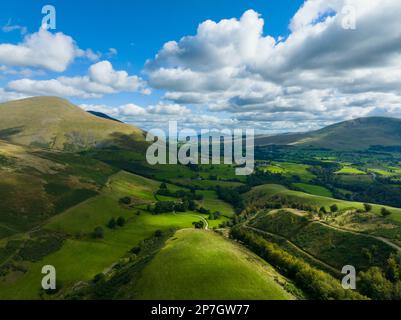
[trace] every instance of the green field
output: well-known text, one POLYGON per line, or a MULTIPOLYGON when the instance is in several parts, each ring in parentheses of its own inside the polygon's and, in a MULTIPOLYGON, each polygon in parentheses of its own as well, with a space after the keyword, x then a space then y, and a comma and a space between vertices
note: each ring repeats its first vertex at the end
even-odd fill
POLYGON ((266 166, 261 167, 260 169, 274 174, 281 174, 288 177, 294 176, 298 176, 302 179, 300 180, 307 182, 315 178, 315 177, 316 176, 309 171, 307 170, 311 167, 308 165, 300 164, 296 163, 282 162, 275 162, 271 164, 266 166))
POLYGON ((239 180, 243 183, 246 179, 247 178, 244 176, 237 176, 235 172, 235 167, 232 165, 222 164, 218 164, 220 165, 200 165, 198 166, 199 170, 199 173, 198 171, 199 176, 206 180, 210 179, 213 176, 221 180, 239 180))
POLYGON ((135 298, 144 299, 233 299, 272 299, 276 300, 287 299, 295 299, 292 295, 284 290, 283 286, 287 281, 275 271, 272 267, 256 256, 237 244, 209 231, 189 230, 181 230, 172 238, 143 271, 142 276, 137 284, 136 290, 140 294, 135 298))
POLYGON ((341 174, 358 175, 364 175, 367 173, 363 171, 353 167, 349 166, 345 166, 340 170, 335 173, 337 174, 341 174))
POLYGON ((172 179, 171 182, 179 185, 183 185, 188 187, 191 186, 202 189, 212 189, 216 187, 216 186, 225 187, 237 187, 243 185, 243 183, 234 181, 211 180, 204 180, 194 179, 194 180, 182 178, 178 178, 176 179, 172 179))
POLYGON ((310 184, 300 183, 294 183, 293 185, 298 188, 307 193, 314 195, 322 196, 327 197, 332 197, 332 193, 327 189, 321 186, 314 185, 310 184))
POLYGON ((218 199, 217 195, 215 191, 211 191, 207 190, 209 191, 198 191, 198 193, 202 194, 204 198, 198 203, 202 206, 203 206, 213 212, 216 211, 220 212, 223 215, 227 217, 233 217, 234 213, 234 211, 233 207, 229 204, 219 199, 218 199))

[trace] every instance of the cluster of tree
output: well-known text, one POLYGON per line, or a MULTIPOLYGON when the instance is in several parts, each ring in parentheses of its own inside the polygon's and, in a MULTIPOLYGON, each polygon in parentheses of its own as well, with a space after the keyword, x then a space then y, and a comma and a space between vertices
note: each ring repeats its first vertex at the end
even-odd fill
POLYGON ((401 300, 401 253, 396 254, 392 254, 388 259, 384 269, 377 267, 372 267, 365 272, 361 272, 359 276, 359 280, 357 284, 360 292, 376 300, 401 300))
POLYGON ((113 217, 108 221, 107 226, 110 229, 115 229, 117 227, 123 227, 126 223, 126 219, 123 217, 121 216, 116 219, 113 217))
POLYGON ((224 201, 232 205, 237 213, 241 212, 245 207, 245 205, 242 197, 241 194, 237 188, 226 188, 219 186, 216 187, 216 192, 219 199, 224 201))
POLYGON ((151 210, 153 214, 170 213, 174 211, 176 205, 174 201, 157 201, 153 209, 151 209, 151 210))
POLYGON ((222 214, 218 211, 214 211, 216 212, 209 213, 209 215, 208 219, 211 220, 218 220, 221 215, 222 214))
POLYGON ((199 207, 201 208, 197 209, 197 213, 198 212, 202 214, 206 214, 204 215, 209 214, 210 214, 210 210, 207 209, 203 207, 199 207))
POLYGON ((168 189, 166 183, 161 183, 159 190, 155 193, 158 195, 168 196, 171 197, 184 199, 189 200, 200 200, 204 199, 202 194, 197 194, 194 189, 190 189, 190 191, 182 190, 178 190, 174 192, 168 189))
POLYGON ((201 221, 193 222, 192 225, 197 229, 203 229, 204 227, 204 221, 200 220, 201 221))
POLYGON ((284 185, 288 187, 290 187, 291 183, 296 182, 298 182, 299 179, 283 176, 282 174, 278 174, 269 172, 265 172, 261 170, 257 170, 251 175, 247 176, 247 179, 246 184, 249 186, 256 186, 266 184, 279 184, 284 185))
POLYGON ((198 207, 197 203, 193 200, 184 199, 184 200, 176 202, 172 201, 158 201, 153 207, 149 205, 147 209, 154 214, 170 213, 175 211, 178 212, 195 211, 198 207))
POLYGON ((239 225, 231 229, 230 236, 235 239, 239 240, 249 247, 255 253, 267 261, 279 270, 286 276, 294 281, 295 284, 313 299, 329 300, 332 299, 336 300, 355 299, 364 299, 365 297, 355 291, 343 289, 340 281, 334 278, 330 275, 311 266, 301 259, 293 256, 275 244, 267 241, 262 237, 255 234, 239 225))

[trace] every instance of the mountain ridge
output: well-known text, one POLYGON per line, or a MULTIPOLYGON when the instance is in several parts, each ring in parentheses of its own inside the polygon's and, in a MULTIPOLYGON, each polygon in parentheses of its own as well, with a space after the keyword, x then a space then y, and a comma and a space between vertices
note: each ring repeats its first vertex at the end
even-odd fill
POLYGON ((311 147, 324 148, 336 150, 363 150, 375 146, 401 146, 401 119, 388 117, 364 117, 341 122, 333 124, 315 131, 300 133, 290 133, 273 136, 259 136, 255 138, 255 144, 259 146, 276 145, 289 145, 301 147, 311 147))
POLYGON ((129 136, 132 140, 139 141, 144 141, 144 131, 133 126, 112 120, 103 118, 89 113, 83 110, 77 106, 64 99, 56 97, 35 97, 11 101, 0 104, 0 139, 8 141, 12 143, 30 146, 37 146, 52 149, 73 151, 110 144, 113 144, 117 136, 129 136))

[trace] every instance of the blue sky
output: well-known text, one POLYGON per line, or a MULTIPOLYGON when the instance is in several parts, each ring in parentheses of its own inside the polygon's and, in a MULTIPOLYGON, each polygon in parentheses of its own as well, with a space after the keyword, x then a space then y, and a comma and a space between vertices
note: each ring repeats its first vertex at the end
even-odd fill
MULTIPOLYGON (((0 26, 8 24, 26 26, 29 32, 34 32, 38 30, 43 16, 41 12, 43 6, 47 4, 54 5, 57 11, 57 30, 69 35, 83 48, 91 48, 95 51, 107 52, 110 47, 118 50, 118 56, 110 59, 115 67, 127 70, 131 73, 140 73, 146 60, 153 57, 166 41, 177 40, 186 35, 195 34, 198 24, 208 19, 216 21, 226 18, 239 17, 248 9, 252 8, 267 17, 269 33, 275 36, 288 35, 288 22, 303 2, 299 0, 284 0, 280 1, 270 0, 234 1, 224 0, 198 0, 194 1, 174 0, 170 1, 160 0, 135 1, 119 0, 95 0, 83 1, 75 0, 37 1, 18 0, 1 3, 0 26)), ((151 103, 157 101, 161 95, 157 93, 149 97, 132 94, 122 94, 115 96, 104 97, 103 102, 113 104, 133 102, 142 103, 151 103)), ((22 40, 19 32, 0 33, 0 42, 17 42, 22 40)), ((82 62, 73 66, 65 73, 72 75, 79 73, 84 74, 89 64, 82 62)), ((78 103, 84 102, 80 99, 70 99, 78 103)))
POLYGON ((0 99, 4 100, 41 94, 60 95, 87 109, 98 109, 140 126, 147 128, 172 118, 199 126, 209 123, 234 127, 252 127, 260 131, 273 132, 310 130, 330 123, 360 116, 379 115, 400 116, 397 79, 385 80, 389 70, 398 70, 399 66, 394 62, 400 53, 397 46, 389 47, 397 38, 393 28, 399 24, 394 18, 401 8, 397 1, 387 0, 379 8, 372 4, 366 5, 362 0, 283 0, 279 1, 267 0, 238 1, 218 0, 128 1, 124 0, 104 1, 24 1, 17 0, 0 3, 0 99), (38 32, 42 17, 41 9, 44 4, 54 5, 57 11, 57 29, 48 34, 38 32), (344 7, 350 4, 358 14, 358 27, 350 31, 341 27, 344 7), (366 44, 368 39, 371 45, 358 52, 359 44, 366 44), (384 63, 378 66, 373 57, 377 56, 384 63), (56 41, 55 33, 61 33, 62 40, 56 41), (164 45, 170 41, 176 41, 169 47, 164 45), (117 78, 123 82, 113 85, 117 78), (60 70, 53 63, 63 65, 60 70), (24 53, 27 48, 32 51, 28 54, 24 53), (55 53, 46 55, 46 50, 55 53), (92 74, 89 68, 96 69, 92 74))
MULTIPOLYGON (((130 62, 134 71, 140 71, 146 59, 153 56, 166 41, 177 40, 186 35, 195 33, 198 24, 208 19, 216 21, 226 18, 239 17, 248 9, 253 9, 263 15, 268 21, 268 27, 269 34, 276 36, 288 34, 288 22, 303 2, 299 0, 253 0, 249 1, 211 0, 197 0, 193 1, 175 0, 155 0, 139 1, 115 0, 111 1, 101 0, 38 1, 17 0, 13 1, 2 1, 0 15, 0 23, 5 26, 10 18, 13 24, 18 24, 28 27, 29 32, 34 32, 39 28, 42 17, 41 10, 44 5, 51 4, 57 8, 57 30, 72 36, 79 43, 96 50, 105 51, 111 47, 117 48, 119 52, 118 63, 125 65, 130 62)), ((19 38, 17 33, 4 34, 0 36, 1 41, 11 41, 19 38)))

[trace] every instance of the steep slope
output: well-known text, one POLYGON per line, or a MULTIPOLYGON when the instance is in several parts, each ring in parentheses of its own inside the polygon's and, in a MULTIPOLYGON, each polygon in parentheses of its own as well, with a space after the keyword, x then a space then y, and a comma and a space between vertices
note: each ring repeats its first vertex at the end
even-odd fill
POLYGON ((343 122, 332 125, 319 130, 307 133, 291 134, 287 134, 275 136, 261 136, 256 138, 256 145, 292 145, 306 147, 315 147, 332 149, 337 150, 362 150, 367 149, 372 146, 401 146, 401 119, 378 117, 367 117, 343 122))
POLYGON ((0 140, 0 239, 19 232, 29 230, 48 218, 97 194, 98 190, 106 183, 108 177, 114 173, 115 169, 88 156, 72 153, 65 153, 12 144, 8 142, 0 140))
POLYGON ((13 143, 30 146, 36 146, 60 150, 79 150, 115 142, 120 136, 128 136, 135 140, 143 140, 143 132, 139 129, 129 125, 98 117, 91 114, 70 103, 66 100, 55 97, 35 97, 0 104, 0 139, 6 140, 13 143))

